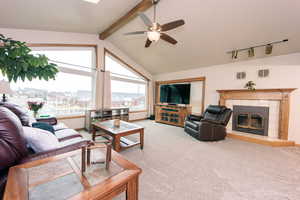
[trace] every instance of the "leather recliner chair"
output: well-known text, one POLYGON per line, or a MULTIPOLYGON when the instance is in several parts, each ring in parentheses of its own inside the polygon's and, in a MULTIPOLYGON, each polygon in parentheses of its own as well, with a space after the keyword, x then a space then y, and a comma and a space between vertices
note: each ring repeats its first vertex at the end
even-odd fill
POLYGON ((190 135, 195 138, 202 141, 216 141, 225 139, 226 135, 226 127, 230 119, 232 112, 232 110, 224 106, 210 105, 205 111, 202 116, 190 115, 186 118, 184 130, 190 135))
POLYGON ((15 105, 11 104, 6 105, 2 104, 0 106, 0 200, 1 200, 5 187, 8 172, 9 168, 15 165, 32 161, 72 151, 86 147, 90 144, 90 141, 83 139, 81 135, 72 129, 67 128, 56 132, 58 139, 61 144, 59 148, 43 152, 38 153, 34 153, 27 149, 23 129, 24 123, 27 119, 27 118, 20 108, 15 105))

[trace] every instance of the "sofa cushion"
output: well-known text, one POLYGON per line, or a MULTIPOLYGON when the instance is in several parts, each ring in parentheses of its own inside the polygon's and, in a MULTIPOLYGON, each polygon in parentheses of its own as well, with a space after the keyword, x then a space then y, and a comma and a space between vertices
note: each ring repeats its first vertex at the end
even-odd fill
POLYGON ((74 138, 70 138, 72 139, 65 140, 61 142, 60 141, 60 146, 63 147, 64 147, 74 144, 78 143, 82 141, 84 141, 84 139, 80 137, 76 137, 74 138))
POLYGON ((34 150, 35 154, 36 153, 42 152, 58 148, 60 147, 60 145, 57 138, 51 132, 37 128, 29 127, 24 126, 23 128, 24 132, 24 136, 26 140, 27 144, 30 148, 34 150))
POLYGON ((57 131, 65 129, 69 129, 68 128, 65 124, 60 122, 60 123, 55 124, 57 125, 53 125, 54 130, 57 131))
POLYGON ((12 166, 16 164, 20 160, 28 154, 25 140, 23 136, 24 135, 22 125, 20 121, 16 115, 11 111, 8 109, 4 107, 0 106, 0 170, 2 170, 12 166))
POLYGON ((32 127, 37 128, 48 131, 54 134, 55 134, 55 130, 52 125, 49 124, 44 122, 36 122, 32 124, 32 127))
POLYGON ((12 103, 6 102, 2 102, 1 101, 0 106, 3 106, 7 108, 15 114, 20 120, 23 126, 30 126, 30 122, 32 121, 31 117, 29 116, 26 110, 25 110, 20 106, 12 103))
POLYGON ((60 142, 63 141, 68 140, 74 138, 82 138, 82 136, 76 131, 72 129, 66 128, 68 129, 62 129, 55 132, 55 135, 60 142))

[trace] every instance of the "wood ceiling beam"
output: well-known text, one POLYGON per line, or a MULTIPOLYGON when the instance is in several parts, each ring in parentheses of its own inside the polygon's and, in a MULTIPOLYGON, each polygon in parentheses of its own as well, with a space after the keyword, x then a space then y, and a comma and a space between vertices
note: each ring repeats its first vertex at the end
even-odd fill
POLYGON ((153 5, 152 0, 142 0, 141 2, 136 5, 136 6, 123 16, 120 18, 114 23, 109 27, 101 33, 100 33, 99 37, 102 41, 103 40, 107 38, 122 27, 128 23, 132 20, 137 16, 139 12, 143 12, 148 9, 153 5))

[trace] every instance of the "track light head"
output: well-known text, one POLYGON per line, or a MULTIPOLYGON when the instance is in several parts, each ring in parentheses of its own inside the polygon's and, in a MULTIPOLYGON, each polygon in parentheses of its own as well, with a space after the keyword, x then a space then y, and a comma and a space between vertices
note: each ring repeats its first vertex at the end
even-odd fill
POLYGON ((237 50, 233 50, 232 53, 232 59, 237 59, 238 53, 238 51, 237 50))
POLYGON ((265 54, 268 54, 266 55, 272 54, 273 45, 271 44, 267 44, 265 48, 265 54))
POLYGON ((253 47, 252 47, 248 49, 248 57, 254 57, 255 56, 254 49, 253 47))

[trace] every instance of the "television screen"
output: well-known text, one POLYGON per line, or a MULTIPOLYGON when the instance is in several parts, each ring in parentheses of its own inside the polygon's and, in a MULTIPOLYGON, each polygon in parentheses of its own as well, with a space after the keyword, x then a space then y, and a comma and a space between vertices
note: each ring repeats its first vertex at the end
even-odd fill
POLYGON ((169 85, 161 85, 160 88, 160 102, 164 103, 175 104, 190 104, 190 90, 191 84, 171 84, 169 85))

